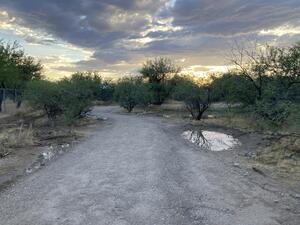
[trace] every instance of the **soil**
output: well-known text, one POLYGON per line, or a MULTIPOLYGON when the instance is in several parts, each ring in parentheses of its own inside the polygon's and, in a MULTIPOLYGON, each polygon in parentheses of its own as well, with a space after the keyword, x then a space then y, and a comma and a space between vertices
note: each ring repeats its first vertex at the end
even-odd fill
POLYGON ((35 224, 60 224, 64 225, 89 224, 165 224, 242 225, 298 225, 300 218, 300 192, 272 177, 269 171, 253 165, 250 161, 258 146, 268 145, 270 140, 259 134, 205 124, 200 125, 204 129, 229 134, 238 139, 243 144, 230 151, 213 152, 202 149, 181 137, 182 132, 186 130, 199 129, 199 125, 177 120, 172 117, 140 114, 126 114, 117 107, 96 107, 93 111, 94 117, 107 117, 103 124, 96 124, 91 133, 70 151, 30 175, 17 180, 14 185, 0 192, 0 224, 10 225, 35 224))

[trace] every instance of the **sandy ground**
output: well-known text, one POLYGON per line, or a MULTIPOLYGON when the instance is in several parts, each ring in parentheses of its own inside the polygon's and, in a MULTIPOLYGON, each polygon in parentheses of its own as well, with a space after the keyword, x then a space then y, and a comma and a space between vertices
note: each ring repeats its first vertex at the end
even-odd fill
POLYGON ((185 225, 199 224, 216 225, 298 225, 300 220, 300 196, 290 190, 283 187, 277 182, 263 175, 233 163, 233 159, 229 153, 202 151, 181 137, 182 127, 158 117, 131 115, 120 113, 119 107, 96 107, 93 114, 108 118, 104 125, 98 127, 91 136, 64 155, 30 176, 24 177, 0 194, 0 225, 47 225, 53 224, 68 225, 87 224, 152 225, 156 224, 185 225))

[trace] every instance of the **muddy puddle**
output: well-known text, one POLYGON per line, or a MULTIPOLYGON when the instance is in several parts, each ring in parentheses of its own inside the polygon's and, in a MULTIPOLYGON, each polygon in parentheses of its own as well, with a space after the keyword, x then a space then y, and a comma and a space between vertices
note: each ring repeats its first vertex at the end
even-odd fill
POLYGON ((218 151, 232 150, 235 147, 241 144, 239 140, 234 138, 233 136, 223 133, 213 131, 199 130, 188 130, 182 133, 182 137, 187 140, 198 146, 202 149, 207 150, 219 152, 218 151))

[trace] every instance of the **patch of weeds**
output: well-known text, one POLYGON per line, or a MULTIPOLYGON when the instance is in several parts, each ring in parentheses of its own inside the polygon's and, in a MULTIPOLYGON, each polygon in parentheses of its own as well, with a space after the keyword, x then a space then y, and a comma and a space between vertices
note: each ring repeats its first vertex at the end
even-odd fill
POLYGON ((260 150, 255 154, 254 159, 259 162, 266 165, 271 165, 277 167, 279 170, 289 172, 295 172, 300 170, 300 139, 298 135, 293 136, 284 136, 275 141, 268 146, 260 150))
POLYGON ((23 124, 21 124, 19 128, 14 128, 5 130, 0 133, 0 157, 4 157, 11 153, 12 149, 24 147, 29 146, 33 146, 35 143, 35 139, 33 133, 32 126, 26 127, 25 128, 23 124))

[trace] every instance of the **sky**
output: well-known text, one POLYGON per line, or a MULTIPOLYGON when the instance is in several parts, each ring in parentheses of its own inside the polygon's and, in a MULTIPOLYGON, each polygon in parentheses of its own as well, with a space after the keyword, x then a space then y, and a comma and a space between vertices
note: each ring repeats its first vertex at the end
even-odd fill
POLYGON ((285 46, 300 41, 300 0, 156 0, 0 0, 0 39, 11 42, 16 40, 23 46, 26 53, 40 59, 44 66, 44 72, 49 79, 58 79, 78 71, 99 71, 101 75, 105 77, 116 78, 121 76, 137 74, 143 63, 148 59, 160 56, 172 59, 175 63, 183 68, 183 72, 200 76, 219 71, 226 71, 230 66, 227 54, 234 42, 244 43, 254 41, 261 44, 281 45, 285 46))

